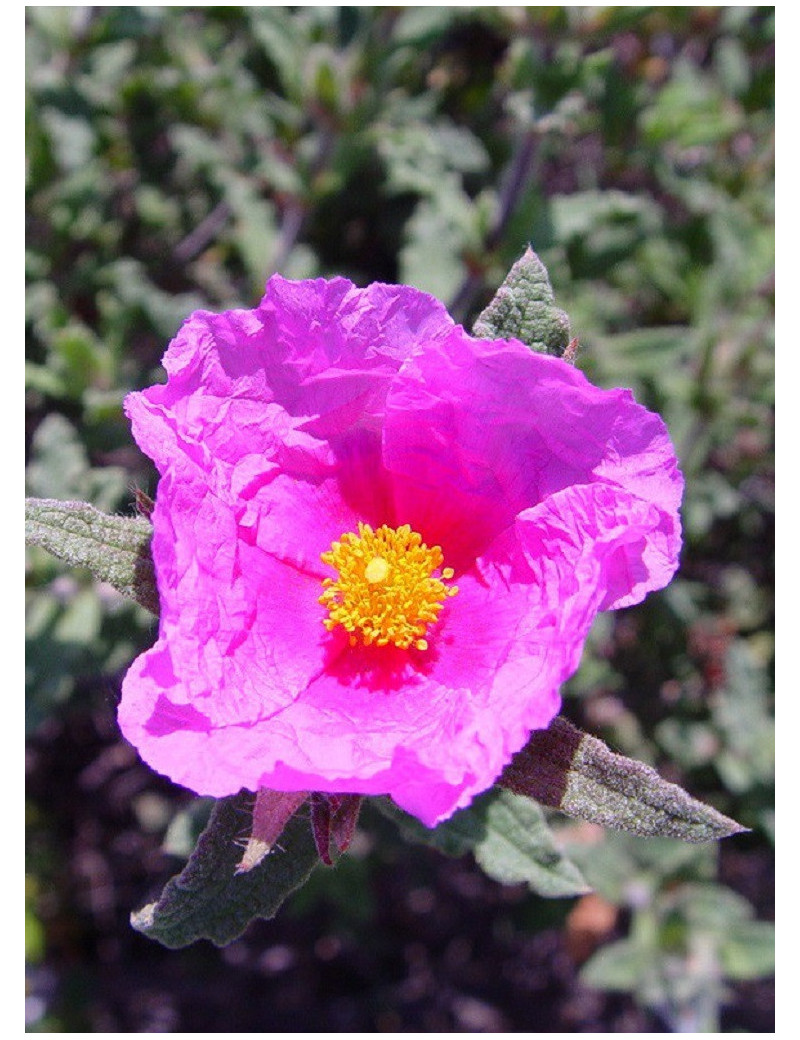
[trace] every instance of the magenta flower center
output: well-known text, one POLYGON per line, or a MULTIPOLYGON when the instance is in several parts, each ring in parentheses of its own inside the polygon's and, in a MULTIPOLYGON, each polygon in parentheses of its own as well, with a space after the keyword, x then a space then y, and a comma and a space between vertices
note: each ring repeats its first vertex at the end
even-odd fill
POLYGON ((429 644, 424 637, 429 626, 437 621, 447 598, 455 596, 459 588, 445 584, 454 574, 452 568, 441 568, 444 560, 440 546, 427 547, 421 536, 407 524, 395 529, 384 525, 374 531, 368 524, 358 523, 358 533, 348 532, 332 543, 331 549, 321 554, 322 561, 336 569, 339 577, 323 579, 324 592, 318 601, 328 609, 329 615, 322 623, 330 631, 340 624, 349 634, 350 645, 394 645, 402 649, 426 650, 429 644))

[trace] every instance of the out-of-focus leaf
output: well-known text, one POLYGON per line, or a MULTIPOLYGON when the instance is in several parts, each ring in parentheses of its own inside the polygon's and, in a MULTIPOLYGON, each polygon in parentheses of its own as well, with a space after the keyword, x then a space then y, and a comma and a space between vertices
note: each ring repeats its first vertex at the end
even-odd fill
POLYGON ((674 901, 691 926, 711 931, 722 933, 735 923, 749 919, 752 914, 751 907, 745 899, 733 891, 714 884, 699 884, 693 883, 684 885, 680 891, 673 896, 674 901))
POLYGON ((402 281, 444 300, 452 299, 464 277, 465 267, 463 258, 464 238, 463 232, 459 229, 431 203, 423 202, 407 225, 407 240, 400 252, 400 267, 402 281))
POLYGON ((425 196, 438 197, 444 206, 447 201, 446 196, 453 190, 458 191, 458 182, 452 180, 451 173, 480 173, 488 167, 488 155, 479 140, 469 131, 444 121, 409 122, 407 117, 398 125, 380 125, 375 128, 375 144, 387 170, 389 190, 399 192, 413 191, 425 196))
POLYGON ((633 992, 639 1002, 656 1010, 672 1031, 718 1032, 720 1009, 726 997, 724 979, 764 977, 772 972, 774 952, 774 929, 770 923, 752 921, 748 903, 729 889, 714 884, 698 885, 690 883, 663 889, 647 901, 640 897, 632 901, 633 917, 630 937, 598 950, 581 970, 581 982, 597 988, 633 992))
POLYGON ((249 9, 250 24, 253 36, 275 68, 286 96, 292 100, 302 100, 303 46, 302 23, 288 14, 285 8, 271 7, 258 7, 249 9))
POLYGON ((746 980, 760 978, 773 974, 775 967, 775 926, 770 922, 749 920, 735 923, 727 932, 720 953, 725 976, 732 980, 746 980))
POLYGON ((712 705, 712 717, 723 738, 723 746, 715 761, 718 769, 727 787, 734 791, 744 791, 758 783, 768 782, 774 774, 775 724, 768 706, 766 687, 766 667, 758 662, 752 650, 744 640, 737 640, 731 644, 725 656, 726 679, 724 687, 715 695, 712 705))
POLYGON ((102 621, 101 604, 92 588, 82 588, 68 579, 61 587, 59 596, 42 591, 29 593, 26 599, 26 661, 25 678, 27 691, 25 711, 26 731, 33 732, 55 707, 66 701, 72 694, 80 678, 96 670, 98 655, 94 652, 102 621))
POLYGON ((713 62, 721 85, 726 92, 733 96, 740 96, 745 93, 750 83, 751 74, 749 61, 741 41, 732 36, 728 35, 719 40, 714 49, 713 62))
POLYGON ((408 7, 401 10, 400 16, 394 26, 393 36, 396 43, 421 47, 429 45, 430 41, 439 37, 459 17, 460 9, 443 6, 424 6, 420 7, 408 7))
POLYGON ((129 258, 122 258, 106 265, 102 273, 102 281, 106 287, 98 296, 98 303, 105 319, 114 324, 120 324, 123 314, 135 318, 145 316, 165 342, 172 338, 186 317, 195 309, 202 309, 203 301, 198 293, 171 294, 163 291, 153 284, 142 264, 129 258))
POLYGON ((640 838, 626 833, 594 829, 584 830, 584 825, 566 823, 557 830, 560 845, 581 870, 590 886, 602 896, 616 905, 632 907, 646 906, 660 889, 674 885, 677 880, 689 878, 710 880, 714 877, 717 859, 715 845, 694 845, 673 839, 659 838, 640 838))
POLYGON ((33 439, 31 460, 26 471, 27 492, 33 496, 48 497, 46 493, 65 499, 81 498, 91 501, 101 509, 112 509, 126 490, 127 476, 123 469, 113 466, 91 469, 85 449, 74 428, 67 419, 57 413, 51 413, 40 424, 33 439))
POLYGON ((657 971, 657 960, 653 954, 647 955, 642 949, 641 945, 630 939, 623 939, 602 947, 582 968, 580 977, 583 984, 594 988, 608 990, 632 991, 636 988, 644 974, 657 971))
POLYGON ((91 158, 94 147, 94 135, 91 124, 84 119, 76 116, 70 117, 55 109, 45 109, 42 113, 42 119, 50 134, 58 161, 64 170, 71 171, 85 166, 91 158))
POLYGON ((678 718, 670 718, 662 721, 656 728, 656 735, 660 744, 670 756, 673 761, 688 769, 705 765, 710 762, 719 751, 720 741, 712 726, 706 723, 694 722, 678 718))
POLYGON ((188 859, 207 824, 215 803, 214 799, 197 797, 193 799, 186 807, 178 811, 170 822, 165 833, 162 848, 165 853, 184 859, 188 859))
POLYGON ((581 239, 584 249, 599 252, 623 246, 630 247, 638 240, 661 229, 662 216, 655 201, 643 195, 633 195, 617 191, 602 191, 591 190, 568 195, 556 196, 550 199, 550 212, 557 240, 564 243, 581 239))
POLYGON ((86 453, 69 421, 56 413, 45 418, 37 430, 33 445, 34 458, 28 467, 26 475, 29 489, 34 494, 50 486, 54 495, 65 497, 83 485, 88 465, 86 453))
POLYGON ((700 74, 690 62, 681 62, 675 68, 672 79, 658 94, 653 105, 642 114, 641 121, 643 134, 652 143, 668 142, 682 148, 713 144, 731 135, 742 125, 742 111, 727 99, 711 79, 700 74))
POLYGON ((25 964, 37 964, 43 959, 46 949, 46 935, 44 927, 37 911, 38 885, 35 877, 25 874, 25 964))

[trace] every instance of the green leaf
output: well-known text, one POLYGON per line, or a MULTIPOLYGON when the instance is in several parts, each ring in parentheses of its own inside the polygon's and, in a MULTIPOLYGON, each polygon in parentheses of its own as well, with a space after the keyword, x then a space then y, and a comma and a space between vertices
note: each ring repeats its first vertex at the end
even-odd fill
POLYGON ((775 927, 773 922, 753 920, 753 908, 746 899, 730 889, 714 884, 694 884, 684 886, 676 900, 676 905, 692 931, 714 936, 725 976, 732 979, 752 979, 772 974, 775 964, 775 927))
POLYGON ((584 966, 580 974, 580 981, 587 986, 604 990, 635 991, 643 976, 655 969, 655 957, 652 951, 643 950, 642 944, 632 939, 623 939, 605 946, 596 952, 584 966))
POLYGON ((574 241, 580 243, 583 250, 590 254, 616 253, 633 248, 636 243, 658 233, 663 219, 659 207, 650 197, 619 191, 589 191, 555 196, 550 201, 550 213, 556 240, 563 243, 574 241))
POLYGON ((418 205, 417 210, 406 224, 406 239, 399 256, 401 278, 404 284, 412 285, 443 300, 452 299, 464 278, 465 267, 462 257, 465 238, 463 229, 458 226, 432 202, 424 201, 418 205))
POLYGON ((651 145, 668 144, 672 148, 688 149, 705 145, 713 145, 726 139, 740 129, 744 121, 744 112, 726 98, 720 86, 713 78, 702 73, 688 60, 675 62, 670 80, 656 95, 653 104, 643 110, 639 118, 643 138, 651 145))
POLYGON ((715 759, 715 764, 727 788, 738 793, 746 791, 760 783, 769 784, 774 776, 775 754, 775 725, 768 694, 767 666, 744 639, 734 639, 725 653, 725 683, 715 695, 711 704, 712 720, 720 734, 722 746, 715 759))
POLYGON ((29 496, 89 501, 101 509, 113 509, 125 491, 128 478, 124 469, 116 466, 106 466, 95 469, 91 468, 86 448, 74 426, 60 413, 51 413, 42 420, 33 437, 31 461, 26 470, 26 485, 29 496))
POLYGON ((26 544, 40 546, 71 565, 87 567, 98 579, 105 581, 155 614, 159 612, 158 596, 150 549, 152 526, 144 517, 124 517, 105 514, 84 502, 65 502, 48 499, 26 499, 26 519, 25 528, 26 544))
POLYGON ((649 905, 657 892, 671 889, 688 877, 710 879, 716 876, 718 851, 713 844, 692 844, 669 838, 652 837, 647 839, 619 831, 601 831, 587 838, 582 829, 565 823, 558 831, 559 839, 566 853, 579 867, 594 891, 608 901, 623 906, 649 905))
POLYGON ((248 791, 216 802, 207 826, 183 871, 167 883, 159 899, 131 915, 131 925, 147 936, 170 948, 184 947, 200 939, 208 939, 218 946, 233 942, 255 918, 272 919, 289 895, 304 883, 319 861, 308 818, 296 815, 290 820, 275 848, 252 870, 236 873, 242 858, 242 841, 248 834, 254 796, 248 791))
POLYGON ((726 978, 734 980, 744 980, 760 978, 775 973, 775 926, 772 922, 748 920, 736 922, 729 930, 721 947, 720 956, 726 978))
POLYGON ((476 337, 489 338, 517 338, 536 351, 560 357, 564 355, 570 340, 570 324, 567 315, 555 306, 554 295, 546 267, 529 246, 523 255, 514 265, 492 300, 475 322, 473 332, 476 337))
POLYGON ((653 768, 614 753, 601 741, 578 730, 565 719, 558 716, 547 730, 535 732, 526 747, 516 754, 501 776, 499 783, 510 790, 533 798, 543 804, 557 808, 568 815, 645 837, 665 836, 693 843, 708 842, 747 830, 737 823, 689 795, 679 787, 662 779, 653 768))
POLYGON ((283 89, 283 96, 295 101, 303 98, 302 76, 304 67, 304 47, 306 42, 303 38, 303 24, 285 9, 271 9, 262 7, 248 8, 249 30, 252 38, 275 68, 283 89))
POLYGON ((547 824, 543 810, 531 799, 500 790, 481 804, 478 811, 484 816, 485 833, 474 849, 476 861, 490 877, 504 884, 527 883, 534 892, 547 897, 571 896, 588 892, 589 888, 577 867, 561 853, 547 824))
POLYGON ((457 857, 472 851, 477 862, 490 877, 504 884, 527 883, 537 894, 548 897, 567 896, 586 893, 589 889, 578 868, 561 853, 548 826, 542 809, 532 800, 496 788, 479 797, 468 807, 435 828, 429 829, 385 799, 376 799, 375 803, 383 813, 395 821, 406 838, 434 847, 446 854, 457 857))
POLYGON ((168 825, 162 844, 162 850, 167 854, 185 860, 190 856, 208 822, 215 803, 215 799, 204 797, 196 797, 186 807, 179 810, 168 825))
POLYGON ((56 706, 68 700, 73 694, 82 677, 96 669, 97 649, 103 618, 102 606, 93 588, 82 588, 75 582, 64 601, 44 592, 28 593, 26 607, 25 681, 26 685, 25 718, 27 731, 31 733, 49 716, 56 706))

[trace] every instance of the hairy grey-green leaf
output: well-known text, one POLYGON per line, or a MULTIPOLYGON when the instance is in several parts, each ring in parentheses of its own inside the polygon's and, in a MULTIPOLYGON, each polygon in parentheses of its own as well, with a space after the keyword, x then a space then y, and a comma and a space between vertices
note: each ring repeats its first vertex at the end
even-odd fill
POLYGON ((488 339, 509 338, 519 339, 535 351, 561 357, 565 354, 570 341, 570 324, 568 316, 555 305, 555 298, 546 268, 538 256, 528 247, 523 255, 513 266, 492 300, 476 320, 473 329, 474 336, 488 339))
POLYGON ((375 800, 382 811, 395 821, 408 839, 433 846, 448 855, 459 856, 471 850, 477 862, 490 877, 505 884, 527 883, 534 891, 543 896, 569 896, 583 893, 589 890, 578 868, 560 852, 540 807, 530 799, 496 788, 476 798, 468 808, 461 810, 435 828, 429 829, 385 799, 375 800))
POLYGON ((143 517, 123 517, 103 513, 87 503, 41 499, 26 499, 25 535, 27 544, 41 547, 73 566, 87 567, 99 580, 105 581, 155 614, 159 613, 159 601, 150 548, 152 525, 143 517))
POLYGON ((289 895, 304 883, 320 860, 307 817, 295 815, 289 822, 272 851, 250 871, 236 873, 242 857, 242 844, 250 833, 254 795, 243 791, 238 795, 219 800, 215 805, 208 824, 183 871, 167 883, 159 899, 132 915, 131 924, 147 936, 170 948, 184 947, 200 939, 207 939, 219 946, 226 945, 238 937, 254 919, 272 919, 289 895))
POLYGON ((693 843, 712 841, 747 830, 711 807, 693 798, 677 785, 667 782, 651 767, 613 752, 598 739, 580 732, 565 719, 557 717, 547 730, 535 732, 526 747, 516 754, 498 782, 510 790, 533 798, 543 804, 557 808, 568 815, 641 836, 666 836, 693 843))

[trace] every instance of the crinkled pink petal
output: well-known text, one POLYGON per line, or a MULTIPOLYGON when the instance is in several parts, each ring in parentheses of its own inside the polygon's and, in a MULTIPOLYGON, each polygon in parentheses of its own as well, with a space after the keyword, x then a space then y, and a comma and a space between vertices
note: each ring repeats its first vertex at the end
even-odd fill
MULTIPOLYGON (((181 772, 172 778, 204 794, 222 795, 240 787, 319 790, 393 795, 395 801, 431 827, 490 785, 514 752, 524 745, 532 729, 545 728, 560 708, 559 687, 577 668, 583 642, 607 589, 617 581, 617 552, 649 531, 656 512, 644 502, 599 486, 568 489, 522 515, 459 580, 459 594, 450 602, 437 630, 433 652, 404 652, 386 648, 351 648, 331 638, 326 665, 297 697, 259 717, 257 708, 238 725, 198 714, 199 700, 191 700, 192 715, 180 716, 162 682, 152 686, 152 713, 137 731, 125 731, 151 765, 167 773, 180 760, 181 772), (582 532, 589 525, 597 537, 588 541, 582 532)), ((168 648, 159 644, 150 654, 173 668, 168 648)), ((148 678, 140 672, 135 685, 140 693, 148 678)), ((135 720, 143 719, 140 701, 132 712, 135 720)))
POLYGON ((657 506, 663 521, 643 548, 650 579, 637 572, 635 587, 621 590, 604 604, 604 609, 637 603, 649 590, 663 587, 676 568, 681 544, 678 510, 684 485, 665 426, 659 418, 636 403, 628 390, 599 390, 567 362, 532 352, 516 341, 475 341, 456 328, 446 341, 410 358, 391 385, 384 436, 384 461, 392 475, 396 514, 443 546, 448 561, 469 559, 520 513, 566 487, 602 481, 632 493, 657 506))
POLYGON ((518 343, 472 341, 431 298, 406 287, 374 286, 360 291, 344 280, 298 283, 272 278, 259 309, 195 316, 187 322, 165 356, 168 383, 129 397, 126 404, 137 440, 162 473, 154 515, 153 552, 162 607, 158 643, 133 663, 124 683, 119 718, 123 732, 153 767, 199 793, 220 796, 245 788, 385 794, 432 826, 490 785, 534 729, 546 727, 559 708, 559 687, 577 668, 584 639, 598 609, 635 601, 670 578, 678 559, 680 478, 663 424, 621 391, 599 391, 565 363, 533 355, 518 343), (429 650, 350 646, 341 629, 327 633, 318 599, 327 573, 319 555, 360 522, 413 525, 429 544, 441 543, 460 588, 429 632, 429 650))
POLYGON ((126 406, 138 444, 162 467, 183 450, 208 468, 238 462, 247 443, 250 453, 270 452, 275 412, 270 423, 261 424, 265 406, 278 405, 284 425, 302 429, 320 439, 331 440, 356 426, 377 431, 382 427, 385 397, 389 383, 402 361, 422 345, 446 337, 454 325, 443 306, 433 298, 412 289, 375 284, 361 291, 345 279, 291 282, 274 275, 258 308, 252 311, 198 312, 188 318, 163 359, 169 382, 128 396, 126 406), (148 408, 163 428, 139 421, 143 409, 148 408))

